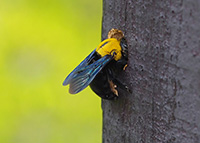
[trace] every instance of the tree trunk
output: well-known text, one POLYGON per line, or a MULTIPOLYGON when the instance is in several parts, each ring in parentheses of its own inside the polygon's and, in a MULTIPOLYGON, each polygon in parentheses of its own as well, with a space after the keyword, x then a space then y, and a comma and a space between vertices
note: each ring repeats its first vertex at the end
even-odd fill
POLYGON ((128 42, 129 54, 129 62, 125 72, 120 77, 122 82, 126 84, 132 89, 133 93, 129 94, 120 90, 119 93, 120 98, 116 101, 112 101, 102 100, 103 118, 103 142, 106 143, 200 143, 200 0, 136 0, 103 0, 103 19, 102 38, 105 39, 110 28, 116 28, 123 31, 128 42))

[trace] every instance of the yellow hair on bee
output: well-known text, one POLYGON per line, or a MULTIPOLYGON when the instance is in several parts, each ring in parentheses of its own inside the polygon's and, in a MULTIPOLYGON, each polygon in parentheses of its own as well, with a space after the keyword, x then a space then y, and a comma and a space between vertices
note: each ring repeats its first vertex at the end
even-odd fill
POLYGON ((105 40, 100 43, 96 50, 97 53, 103 57, 106 55, 112 55, 117 62, 122 57, 121 50, 122 50, 120 44, 120 39, 124 37, 124 33, 123 35, 122 31, 115 29, 111 29, 108 34, 108 39, 105 40))

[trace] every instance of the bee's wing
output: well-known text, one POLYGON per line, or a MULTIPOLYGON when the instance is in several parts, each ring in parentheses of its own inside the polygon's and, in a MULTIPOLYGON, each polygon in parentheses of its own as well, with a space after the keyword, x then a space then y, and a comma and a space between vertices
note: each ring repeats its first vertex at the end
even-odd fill
POLYGON ((92 51, 79 65, 67 76, 63 83, 64 86, 69 84, 70 82, 76 74, 78 70, 86 66, 90 63, 94 56, 94 54, 96 50, 96 49, 92 51))
POLYGON ((70 88, 69 91, 71 94, 75 94, 79 92, 88 86, 99 72, 101 71, 103 67, 113 59, 113 57, 109 55, 107 55, 102 58, 101 58, 93 63, 85 67, 84 67, 76 72, 75 76, 72 78, 69 84, 70 84, 70 88))

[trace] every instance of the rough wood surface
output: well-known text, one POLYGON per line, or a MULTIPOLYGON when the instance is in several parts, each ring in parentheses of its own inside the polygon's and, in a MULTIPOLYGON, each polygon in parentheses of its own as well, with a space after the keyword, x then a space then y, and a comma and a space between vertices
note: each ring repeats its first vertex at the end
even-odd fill
POLYGON ((150 0, 146 1, 140 0, 103 0, 103 19, 102 38, 105 39, 109 30, 113 28, 121 29, 125 34, 129 48, 129 64, 125 73, 121 76, 121 80, 128 85, 133 90, 133 94, 129 94, 119 91, 120 97, 117 101, 110 101, 102 100, 103 118, 103 142, 106 143, 200 143, 200 0, 150 0))

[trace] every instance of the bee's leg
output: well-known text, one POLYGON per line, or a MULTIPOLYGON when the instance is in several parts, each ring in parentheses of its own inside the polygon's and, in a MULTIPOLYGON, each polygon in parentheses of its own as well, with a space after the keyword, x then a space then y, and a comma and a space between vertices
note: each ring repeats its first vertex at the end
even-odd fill
POLYGON ((118 91, 117 88, 116 90, 117 86, 113 81, 112 79, 113 79, 110 75, 109 71, 110 73, 109 69, 106 70, 106 74, 108 81, 108 82, 110 86, 111 91, 118 97, 118 91))
POLYGON ((128 65, 127 63, 123 68, 124 72, 125 71, 128 65))
POLYGON ((132 93, 132 91, 128 88, 129 87, 118 80, 118 79, 113 76, 112 71, 113 70, 108 69, 107 72, 108 76, 111 81, 113 81, 113 84, 114 82, 117 86, 118 84, 118 87, 130 93, 132 93))
POLYGON ((117 61, 117 67, 121 69, 125 70, 128 65, 127 62, 127 60, 123 59, 121 59, 117 61))
POLYGON ((113 79, 113 82, 116 84, 122 89, 130 93, 132 93, 132 92, 127 85, 124 84, 117 79, 113 79))

